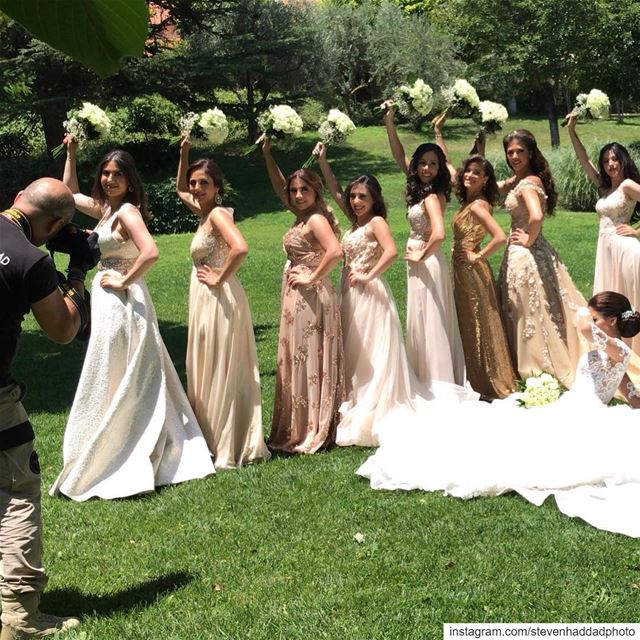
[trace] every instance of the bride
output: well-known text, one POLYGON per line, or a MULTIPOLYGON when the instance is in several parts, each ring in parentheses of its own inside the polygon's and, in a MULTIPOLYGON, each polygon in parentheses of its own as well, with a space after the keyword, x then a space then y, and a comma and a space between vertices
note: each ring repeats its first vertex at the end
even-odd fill
POLYGON ((158 257, 157 248, 145 225, 147 213, 142 183, 129 153, 118 150, 109 153, 101 162, 90 197, 80 194, 75 168, 77 143, 69 141, 63 181, 72 189, 78 210, 99 220, 96 229, 102 261, 92 283, 92 331, 80 379, 65 432, 63 450, 64 468, 50 490, 51 495, 62 494, 79 502, 94 497, 112 499, 153 491, 155 487, 207 476, 215 472, 210 454, 160 334, 153 305, 143 277, 158 257))
POLYGON ((640 408, 640 398, 626 372, 631 352, 620 337, 632 337, 640 331, 640 314, 632 309, 626 297, 615 292, 600 292, 578 311, 578 329, 593 347, 579 359, 574 386, 552 404, 526 409, 518 407, 517 394, 493 403, 467 402, 452 406, 451 402, 433 401, 424 416, 401 409, 390 416, 380 428, 381 447, 356 472, 369 479, 373 488, 438 491, 461 498, 502 494, 513 489, 538 506, 553 493, 560 510, 570 516, 577 516, 599 528, 640 538, 640 515, 632 506, 640 500, 640 466, 636 458, 640 445, 640 430, 630 408, 640 408), (618 389, 631 405, 606 406, 618 389))

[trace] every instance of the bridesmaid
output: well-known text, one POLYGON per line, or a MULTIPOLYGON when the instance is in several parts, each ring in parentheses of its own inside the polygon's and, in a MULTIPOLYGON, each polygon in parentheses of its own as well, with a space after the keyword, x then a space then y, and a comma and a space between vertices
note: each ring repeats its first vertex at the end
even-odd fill
MULTIPOLYGON (((576 116, 567 114, 568 130, 576 155, 586 174, 598 190, 600 197, 596 204, 596 210, 600 219, 600 223, 596 257, 593 294, 608 290, 624 294, 635 308, 640 308, 640 244, 637 240, 640 236, 640 229, 630 225, 640 219, 640 173, 625 147, 615 142, 603 146, 599 153, 598 168, 594 166, 576 132, 576 116)), ((629 344, 635 353, 640 355, 640 337, 636 336, 629 344)))
POLYGON ((381 105, 386 108, 385 123, 393 157, 407 177, 406 200, 409 206, 408 215, 411 230, 405 255, 408 277, 407 322, 406 348, 410 364, 421 382, 442 381, 464 385, 466 381, 463 349, 457 320, 449 270, 441 249, 445 237, 444 216, 451 189, 451 179, 442 150, 435 144, 425 143, 418 146, 410 160, 406 156, 394 125, 394 106, 390 99, 381 105))
POLYGON ((322 183, 318 175, 311 170, 299 169, 285 179, 271 153, 269 136, 264 136, 262 147, 268 174, 275 192, 283 203, 295 216, 295 222, 283 238, 283 245, 289 259, 284 272, 281 300, 282 310, 280 327, 274 410, 268 445, 271 450, 295 453, 312 453, 331 446, 335 441, 340 406, 344 398, 343 346, 337 298, 329 277, 330 272, 343 256, 336 235, 338 224, 322 198, 322 183))
MULTIPOLYGON (((493 167, 482 155, 473 155, 464 160, 460 169, 455 174, 455 190, 461 206, 452 219, 453 235, 453 274, 454 294, 464 350, 467 375, 473 389, 488 399, 503 398, 515 392, 515 377, 503 324, 500 314, 494 277, 486 258, 506 244, 506 235, 493 217, 492 208, 498 196, 498 188, 493 167), (481 249, 481 242, 488 233, 490 241, 481 249)), ((446 113, 433 121, 436 140, 448 160, 448 154, 441 129, 446 113)), ((450 172, 454 168, 449 164, 450 172)))
POLYGON ((341 420, 337 430, 337 445, 379 446, 376 426, 390 409, 398 404, 412 405, 411 377, 402 338, 401 326, 392 292, 382 275, 392 264, 397 256, 397 250, 386 220, 387 212, 380 185, 375 177, 365 174, 351 181, 344 192, 328 164, 326 146, 320 141, 312 152, 317 156, 327 186, 335 201, 353 225, 341 239, 345 260, 340 289, 340 308, 343 332, 347 399, 340 408, 341 420))
POLYGON ((557 199, 554 182, 547 161, 539 150, 533 134, 526 130, 517 130, 504 137, 503 142, 507 162, 515 175, 499 184, 500 192, 506 193, 505 208, 512 218, 509 240, 501 266, 499 281, 501 307, 512 357, 519 375, 523 378, 544 371, 553 374, 565 387, 571 387, 580 353, 580 347, 576 317, 576 310, 587 303, 575 286, 566 268, 555 251, 542 235, 543 218, 553 213, 557 199))
POLYGON ((212 159, 201 159, 188 166, 190 142, 185 138, 181 144, 177 181, 177 192, 181 200, 199 219, 199 226, 191 244, 191 254, 194 265, 191 277, 189 301, 189 327, 186 364, 188 397, 213 457, 217 470, 235 468, 254 461, 269 459, 270 455, 263 439, 260 385, 255 342, 249 305, 243 288, 235 275, 248 253, 248 246, 234 222, 232 209, 221 206, 224 189, 222 172, 212 159))

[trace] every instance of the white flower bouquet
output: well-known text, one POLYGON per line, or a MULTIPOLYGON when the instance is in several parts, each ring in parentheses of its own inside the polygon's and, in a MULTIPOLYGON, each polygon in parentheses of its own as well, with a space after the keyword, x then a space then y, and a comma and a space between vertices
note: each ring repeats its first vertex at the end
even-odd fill
POLYGON ((430 113, 433 107, 433 89, 421 79, 419 78, 411 85, 404 84, 393 90, 392 94, 394 103, 401 114, 408 118, 426 117, 430 113))
POLYGON ((302 119, 294 109, 287 105, 272 105, 258 117, 258 127, 262 134, 254 144, 247 151, 245 155, 252 153, 265 136, 280 140, 284 142, 285 146, 289 145, 294 137, 302 133, 303 127, 303 123, 302 119))
POLYGON ((219 108, 213 108, 207 110, 200 114, 190 112, 181 117, 179 124, 181 137, 187 137, 193 135, 200 137, 206 140, 212 145, 216 146, 222 144, 228 136, 229 128, 226 115, 219 108))
MULTIPOLYGON (((593 89, 587 94, 583 93, 577 95, 575 105, 571 112, 578 119, 606 119, 609 117, 610 103, 609 97, 603 92, 597 89, 593 89)), ((563 126, 567 125, 565 120, 563 126)))
POLYGON ((557 401, 564 390, 557 379, 549 373, 544 372, 539 374, 528 377, 525 381, 518 384, 520 391, 512 396, 519 402, 520 406, 527 408, 535 406, 540 406, 557 401))
POLYGON ((464 79, 457 79, 452 86, 443 90, 442 94, 447 104, 447 110, 450 116, 457 117, 468 117, 473 115, 480 107, 480 101, 477 93, 474 87, 464 79))
MULTIPOLYGON (((344 142, 350 134, 356 130, 356 127, 352 120, 344 113, 337 109, 330 109, 329 113, 321 123, 318 129, 319 137, 325 145, 330 146, 344 142)), ((302 166, 302 168, 307 168, 311 166, 315 160, 315 156, 311 155, 302 166)))
MULTIPOLYGON (((109 135, 111 127, 111 121, 103 109, 89 102, 83 102, 82 108, 71 110, 67 113, 67 119, 63 123, 66 132, 81 148, 87 141, 101 141, 106 139, 109 135)), ((65 145, 61 144, 53 150, 53 157, 57 158, 65 151, 65 145)))
POLYGON ((503 124, 508 120, 508 111, 502 104, 486 100, 480 102, 478 109, 473 119, 480 124, 481 129, 485 134, 490 135, 495 133, 501 129, 503 124))

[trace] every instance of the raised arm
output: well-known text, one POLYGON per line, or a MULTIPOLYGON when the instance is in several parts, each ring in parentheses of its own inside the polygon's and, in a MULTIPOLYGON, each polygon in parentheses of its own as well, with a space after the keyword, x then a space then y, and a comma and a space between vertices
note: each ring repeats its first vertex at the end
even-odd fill
POLYGON ((577 135, 576 128, 577 117, 574 114, 570 113, 566 115, 567 127, 574 151, 583 169, 588 177, 599 190, 601 186, 601 179, 600 174, 597 169, 591 161, 584 146, 577 135))
POLYGON ((180 147, 180 154, 177 175, 176 188, 177 194, 183 203, 193 212, 201 218, 202 212, 199 203, 195 201, 189 190, 187 175, 187 171, 189 163, 189 158, 190 142, 188 137, 184 137, 181 142, 180 147))
POLYGON ((286 180, 271 153, 271 140, 269 136, 264 135, 262 143, 262 149, 269 178, 272 184, 274 191, 286 208, 290 208, 285 191, 286 187, 286 180))
POLYGON ((481 249, 476 253, 469 251, 461 252, 453 256, 457 262, 468 262, 472 264, 491 255, 505 245, 507 240, 506 235, 491 213, 491 207, 486 201, 478 200, 471 204, 471 212, 474 218, 480 223, 490 236, 489 242, 481 249))
POLYGON ((242 234, 234 223, 231 212, 223 207, 215 207, 209 215, 208 220, 214 231, 219 233, 229 248, 226 260, 219 271, 215 271, 206 265, 197 268, 197 279, 211 287, 221 286, 230 276, 235 274, 243 262, 248 253, 248 246, 242 234))
POLYGON ((457 175, 457 171, 451 162, 442 132, 442 125, 443 125, 447 115, 447 111, 444 112, 433 118, 432 122, 434 130, 435 141, 437 145, 443 152, 447 163, 447 167, 451 176, 451 180, 455 182, 457 175))
POLYGON ((354 286, 360 283, 366 283, 383 273, 390 267, 397 257, 398 253, 396 246, 387 223, 385 219, 379 216, 374 216, 368 224, 367 231, 371 231, 383 251, 383 252, 378 260, 368 273, 363 273, 352 271, 349 274, 349 285, 354 286))
POLYGON ((405 154, 404 148, 398 137, 394 122, 395 108, 392 100, 387 100, 381 104, 381 108, 386 108, 384 119, 390 147, 394 159, 404 173, 408 175, 410 160, 405 154))
POLYGON ((424 216, 429 220, 431 228, 431 233, 428 241, 424 249, 408 249, 405 254, 405 260, 412 262, 420 262, 431 256, 442 244, 445 238, 444 217, 443 211, 446 204, 444 197, 437 194, 432 193, 425 198, 422 203, 424 216))
POLYGON ((324 255, 315 270, 311 273, 300 272, 296 270, 290 273, 288 281, 291 286, 299 285, 304 286, 312 285, 320 279, 328 275, 331 271, 342 258, 342 249, 327 218, 321 214, 313 214, 306 223, 308 228, 313 234, 315 241, 324 250, 324 255))
POLYGON ((344 213, 348 216, 348 209, 344 197, 344 193, 340 184, 334 174, 327 160, 327 146, 322 142, 318 142, 315 146, 312 153, 318 158, 318 163, 325 180, 326 185, 334 200, 344 213))
POLYGON ((73 194, 76 208, 87 215, 100 220, 103 214, 100 204, 93 199, 80 193, 76 167, 78 143, 77 144, 68 133, 64 140, 67 147, 67 152, 63 175, 63 183, 70 189, 73 194))
POLYGON ((131 268, 124 274, 108 272, 103 275, 100 282, 100 286, 120 291, 125 289, 132 283, 143 276, 158 259, 159 253, 156 245, 146 226, 141 214, 137 208, 129 204, 124 204, 117 213, 117 220, 127 235, 133 242, 140 253, 131 268))

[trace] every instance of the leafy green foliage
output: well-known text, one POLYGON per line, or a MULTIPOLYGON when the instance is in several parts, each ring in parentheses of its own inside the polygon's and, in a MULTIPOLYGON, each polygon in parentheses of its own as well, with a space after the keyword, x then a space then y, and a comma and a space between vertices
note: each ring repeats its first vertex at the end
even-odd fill
POLYGON ((133 99, 125 112, 127 116, 125 120, 124 125, 129 134, 135 133, 142 134, 145 139, 152 137, 167 138, 178 134, 178 122, 182 111, 168 99, 158 94, 151 94, 137 97, 133 99))
POLYGON ((156 182, 147 182, 146 188, 149 207, 152 213, 152 217, 148 224, 149 230, 154 234, 170 234, 192 232, 197 225, 197 219, 187 207, 183 205, 176 193, 176 187, 175 178, 170 178, 165 180, 156 182))

